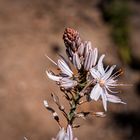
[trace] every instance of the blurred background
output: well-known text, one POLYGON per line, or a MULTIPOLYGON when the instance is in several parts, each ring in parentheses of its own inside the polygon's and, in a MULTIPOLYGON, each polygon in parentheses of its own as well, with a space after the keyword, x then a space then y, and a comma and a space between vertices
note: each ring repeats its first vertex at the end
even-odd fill
MULTIPOLYGON (((91 41, 93 46, 98 48, 101 54, 105 52, 106 56, 105 63, 110 65, 117 64, 118 68, 123 68, 124 74, 120 79, 121 83, 131 84, 134 86, 126 86, 121 88, 122 92, 119 95, 128 105, 121 105, 109 103, 107 117, 103 118, 88 117, 86 121, 81 120, 76 123, 82 124, 79 129, 74 130, 74 134, 81 140, 140 140, 140 66, 140 0, 55 0, 0 0, 0 140, 23 140, 24 135, 30 140, 49 140, 58 133, 58 127, 51 115, 43 106, 43 100, 46 98, 53 107, 57 108, 51 100, 50 93, 55 91, 60 97, 64 104, 65 102, 59 89, 54 82, 48 79, 45 73, 45 69, 55 69, 54 65, 46 59, 45 54, 57 61, 58 53, 65 55, 65 49, 62 38, 65 27, 71 27, 79 31, 82 39, 91 41)), ((101 102, 97 103, 93 102, 92 103, 83 105, 79 110, 98 111, 104 111, 101 102)))

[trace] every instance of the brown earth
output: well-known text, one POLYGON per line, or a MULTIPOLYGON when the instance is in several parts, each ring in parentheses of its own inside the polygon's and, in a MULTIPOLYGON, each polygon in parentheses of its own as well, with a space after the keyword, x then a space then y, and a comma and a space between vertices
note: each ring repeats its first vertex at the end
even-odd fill
MULTIPOLYGON (((117 53, 117 49, 114 45, 109 35, 110 29, 108 25, 102 20, 101 13, 97 7, 98 0, 94 1, 90 0, 87 2, 83 0, 73 1, 75 0, 67 1, 61 0, 57 1, 53 0, 48 1, 46 0, 13 0, 15 1, 7 0, 0 0, 0 64, 1 62, 0 71, 0 140, 23 140, 24 135, 30 140, 48 140, 55 136, 58 130, 58 127, 56 123, 52 118, 51 114, 43 107, 43 99, 48 99, 49 103, 55 106, 51 99, 50 94, 52 91, 61 96, 62 94, 54 83, 48 79, 45 73, 45 69, 54 69, 55 67, 46 59, 45 54, 47 54, 55 60, 57 60, 58 56, 56 52, 58 52, 64 55, 65 48, 63 43, 62 36, 65 27, 72 27, 79 31, 83 39, 92 41, 93 46, 98 47, 99 51, 106 54, 106 63, 111 64, 117 64, 125 69, 125 74, 123 79, 120 80, 126 83, 130 83, 134 85, 133 87, 124 87, 121 96, 127 103, 127 105, 113 105, 109 104, 109 112, 106 118, 89 118, 85 121, 80 120, 81 126, 80 128, 74 131, 75 135, 81 140, 123 140, 132 135, 132 139, 134 140, 139 137, 134 125, 129 125, 129 127, 120 128, 117 124, 114 118, 114 114, 123 112, 127 114, 132 113, 132 118, 136 119, 133 115, 137 114, 138 122, 140 122, 140 115, 138 111, 140 106, 140 95, 135 86, 140 79, 139 71, 131 69, 127 66, 122 65, 117 53), (133 135, 138 135, 137 138, 133 135)), ((138 15, 132 16, 132 20, 135 19, 132 23, 132 44, 134 52, 138 57, 140 51, 134 51, 140 49, 140 44, 138 36, 140 35, 140 28, 136 27, 139 25, 138 15)), ((101 103, 91 103, 79 109, 83 110, 86 109, 99 111, 103 110, 101 103)), ((137 5, 137 4, 133 4, 133 9, 135 12, 137 5)), ((127 116, 131 119, 131 115, 127 116)))

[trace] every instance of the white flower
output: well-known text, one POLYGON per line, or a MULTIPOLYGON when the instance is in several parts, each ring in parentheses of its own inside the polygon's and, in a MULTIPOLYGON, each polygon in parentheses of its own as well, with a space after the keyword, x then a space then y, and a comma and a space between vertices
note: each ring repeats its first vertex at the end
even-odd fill
POLYGON ((63 127, 62 129, 61 129, 57 135, 56 138, 52 138, 52 140, 79 140, 77 138, 73 138, 73 134, 72 129, 70 125, 68 125, 66 133, 63 127))
POLYGON ((105 70, 103 66, 103 62, 102 62, 105 56, 106 55, 102 55, 99 60, 96 68, 91 68, 90 71, 91 74, 94 79, 95 81, 96 79, 96 84, 93 89, 92 89, 90 94, 90 98, 96 101, 101 97, 103 102, 103 106, 106 112, 107 110, 107 101, 115 103, 121 103, 125 104, 126 103, 122 102, 120 98, 114 95, 109 94, 108 92, 115 93, 117 92, 111 90, 111 89, 116 87, 117 86, 121 85, 122 84, 118 84, 116 78, 115 74, 113 75, 111 75, 116 66, 116 65, 111 66, 108 70, 108 68, 105 70))
MULTIPOLYGON (((57 65, 61 72, 59 75, 55 75, 54 73, 50 71, 46 71, 47 76, 52 80, 58 82, 60 86, 66 88, 64 89, 68 89, 76 86, 77 85, 77 81, 76 81, 72 79, 73 75, 73 73, 68 65, 64 59, 58 59, 58 63, 57 64, 55 63, 57 65)), ((48 59, 52 61, 54 61, 50 59, 50 58, 48 59)))

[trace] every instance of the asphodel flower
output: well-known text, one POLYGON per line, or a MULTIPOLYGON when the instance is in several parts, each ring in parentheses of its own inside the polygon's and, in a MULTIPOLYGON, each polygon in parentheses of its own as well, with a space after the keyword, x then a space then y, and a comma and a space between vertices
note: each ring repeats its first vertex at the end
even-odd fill
POLYGON ((79 140, 73 136, 72 128, 77 128, 81 125, 75 125, 74 122, 76 118, 81 118, 85 119, 86 117, 90 115, 98 117, 104 117, 107 110, 107 102, 126 104, 121 99, 114 94, 119 93, 114 90, 117 86, 121 86, 125 84, 119 84, 117 78, 121 73, 121 71, 118 71, 112 74, 114 69, 115 69, 116 65, 108 66, 105 69, 103 65, 103 60, 105 56, 104 54, 98 59, 98 48, 93 48, 90 41, 83 41, 80 37, 79 33, 75 30, 71 28, 66 28, 63 35, 63 38, 66 49, 66 53, 68 57, 69 61, 68 61, 62 57, 55 62, 47 56, 50 61, 56 66, 59 71, 57 74, 51 71, 46 71, 48 77, 59 85, 62 92, 64 92, 64 96, 70 105, 69 109, 65 109, 65 108, 61 103, 58 96, 54 93, 51 93, 51 96, 56 104, 58 108, 64 116, 67 122, 67 128, 65 129, 62 127, 60 119, 56 111, 50 106, 49 106, 47 101, 45 99, 44 104, 46 109, 51 112, 53 117, 57 122, 59 126, 60 130, 57 135, 56 138, 52 138, 52 140, 79 140), (101 99, 103 103, 104 112, 92 112, 87 110, 79 112, 78 107, 84 103, 91 101, 92 100, 97 101, 101 99), (70 61, 71 65, 68 65, 70 61), (71 67, 69 67, 72 66, 72 70, 71 67))
POLYGON ((77 85, 77 81, 75 80, 73 80, 73 73, 70 68, 66 61, 63 59, 58 59, 58 62, 56 63, 54 61, 49 58, 52 62, 54 62, 55 65, 57 65, 60 70, 60 73, 57 75, 55 74, 51 71, 46 71, 47 76, 52 80, 57 82, 60 87, 62 87, 66 89, 68 89, 76 86, 77 85))
POLYGON ((96 101, 100 98, 101 98, 103 102, 103 106, 106 112, 107 110, 107 101, 114 103, 121 103, 125 104, 126 103, 122 102, 120 98, 114 95, 109 94, 109 92, 114 93, 116 93, 116 91, 113 91, 112 88, 116 88, 114 87, 119 86, 123 84, 119 84, 118 85, 116 77, 117 78, 119 74, 117 75, 115 74, 111 75, 116 66, 116 65, 111 66, 109 69, 104 69, 103 64, 103 60, 105 56, 106 55, 102 55, 100 58, 96 67, 90 69, 90 72, 93 78, 94 82, 96 81, 95 85, 91 91, 90 96, 90 98, 96 101))
POLYGON ((72 129, 70 125, 68 125, 67 130, 66 132, 64 129, 65 128, 61 128, 56 137, 57 138, 52 138, 52 140, 79 140, 77 138, 73 138, 73 134, 72 129))

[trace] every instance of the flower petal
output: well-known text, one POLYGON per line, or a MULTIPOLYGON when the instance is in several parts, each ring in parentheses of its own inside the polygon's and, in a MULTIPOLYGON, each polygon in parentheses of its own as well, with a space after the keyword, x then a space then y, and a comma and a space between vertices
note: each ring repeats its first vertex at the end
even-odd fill
POLYGON ((97 66, 97 68, 102 75, 106 74, 105 73, 104 67, 103 66, 103 62, 102 62, 105 56, 104 53, 99 59, 97 66))
POLYGON ((99 84, 96 84, 92 90, 90 96, 90 98, 96 101, 99 99, 101 92, 102 89, 99 84))
POLYGON ((73 73, 70 69, 66 62, 62 59, 59 59, 58 62, 58 67, 61 69, 62 73, 63 73, 71 77, 72 77, 73 73))
POLYGON ((104 110, 107 111, 107 100, 106 93, 104 89, 101 90, 101 95, 103 103, 104 110))
POLYGON ((107 100, 110 102, 114 103, 118 103, 127 104, 124 102, 122 102, 120 98, 114 95, 108 94, 107 95, 107 100))
POLYGON ((50 72, 46 71, 46 73, 49 79, 53 80, 54 81, 59 81, 63 78, 59 76, 55 76, 54 74, 51 73, 53 72, 50 72))
POLYGON ((93 68, 92 69, 91 67, 90 72, 93 78, 98 79, 100 79, 101 75, 97 69, 93 68))
POLYGON ((111 66, 109 70, 106 72, 102 78, 103 80, 107 80, 111 75, 116 66, 117 65, 112 65, 114 66, 111 66))

